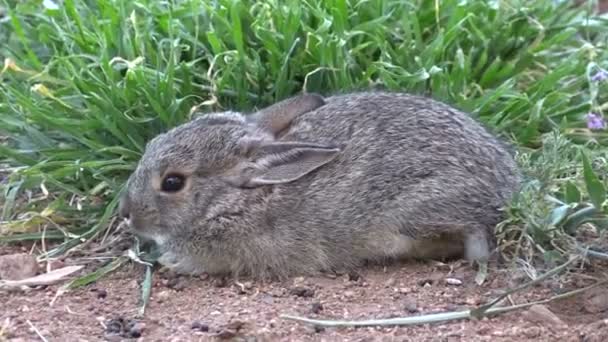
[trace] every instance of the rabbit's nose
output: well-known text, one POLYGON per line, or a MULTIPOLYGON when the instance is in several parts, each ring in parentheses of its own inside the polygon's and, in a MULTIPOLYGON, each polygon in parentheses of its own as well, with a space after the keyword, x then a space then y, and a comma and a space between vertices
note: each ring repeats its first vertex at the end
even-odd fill
POLYGON ((129 198, 126 194, 121 197, 119 204, 118 213, 121 218, 124 218, 129 219, 130 217, 129 198))

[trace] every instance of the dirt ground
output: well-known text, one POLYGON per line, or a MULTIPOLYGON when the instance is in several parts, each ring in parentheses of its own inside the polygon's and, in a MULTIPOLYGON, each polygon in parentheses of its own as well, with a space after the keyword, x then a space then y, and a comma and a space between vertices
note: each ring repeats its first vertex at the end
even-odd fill
MULTIPOLYGON (((370 266, 362 269, 360 274, 331 275, 308 278, 296 277, 283 282, 258 283, 243 279, 238 282, 206 277, 175 277, 162 273, 154 273, 152 296, 144 317, 138 317, 140 286, 144 270, 141 265, 129 263, 97 283, 60 295, 51 306, 58 285, 21 292, 0 293, 0 340, 19 341, 68 341, 196 341, 219 340, 250 341, 532 341, 580 341, 593 342, 608 341, 608 306, 604 303, 594 307, 588 303, 608 293, 608 287, 545 305, 557 317, 524 310, 477 321, 458 321, 411 327, 361 328, 319 328, 280 318, 281 313, 318 318, 345 319, 385 318, 417 315, 465 309, 492 299, 504 289, 522 282, 524 277, 493 266, 487 282, 481 287, 474 283, 475 272, 468 264, 456 261, 446 264, 435 262, 404 262, 387 266, 370 266)), ((565 282, 547 281, 543 285, 513 296, 509 304, 519 304, 545 298, 593 283, 591 270, 582 275, 574 274, 565 282)), ((0 255, 17 252, 15 247, 0 246, 0 255)), ((599 275, 607 267, 595 267, 599 275)))

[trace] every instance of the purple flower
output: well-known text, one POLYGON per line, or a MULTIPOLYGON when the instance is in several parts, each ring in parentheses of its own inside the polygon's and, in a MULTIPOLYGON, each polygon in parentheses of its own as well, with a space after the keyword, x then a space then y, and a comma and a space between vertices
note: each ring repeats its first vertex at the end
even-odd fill
POLYGON ((605 120, 601 115, 594 113, 588 113, 587 116, 587 125, 588 129, 593 130, 599 130, 604 129, 606 128, 606 124, 605 120))
POLYGON ((600 82, 604 81, 608 79, 608 71, 604 70, 605 69, 601 69, 591 77, 591 81, 596 82, 600 82))

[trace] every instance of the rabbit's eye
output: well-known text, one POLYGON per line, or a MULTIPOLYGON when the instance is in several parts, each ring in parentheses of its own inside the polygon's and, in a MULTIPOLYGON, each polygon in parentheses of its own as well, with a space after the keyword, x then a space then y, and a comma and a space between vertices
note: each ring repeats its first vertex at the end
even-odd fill
POLYGON ((184 187, 185 181, 184 176, 176 174, 168 174, 163 180, 161 186, 161 190, 165 192, 176 192, 180 190, 184 187))

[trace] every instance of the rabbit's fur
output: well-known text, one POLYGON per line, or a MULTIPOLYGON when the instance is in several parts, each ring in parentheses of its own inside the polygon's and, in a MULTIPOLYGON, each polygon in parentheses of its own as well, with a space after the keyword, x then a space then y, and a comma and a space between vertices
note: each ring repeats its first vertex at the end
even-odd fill
POLYGON ((400 93, 378 92, 361 92, 324 98, 313 94, 295 96, 250 115, 228 112, 205 115, 162 134, 150 141, 136 170, 129 179, 120 207, 121 214, 128 217, 137 235, 156 241, 162 254, 159 261, 179 273, 198 273, 246 275, 258 278, 313 274, 320 271, 351 270, 366 261, 381 261, 399 258, 444 258, 465 257, 470 260, 486 261, 495 244, 494 227, 502 218, 500 208, 507 204, 520 183, 520 174, 512 157, 501 142, 466 114, 432 99, 400 93), (169 172, 185 176, 185 188, 176 192, 159 191, 162 180, 169 172))

